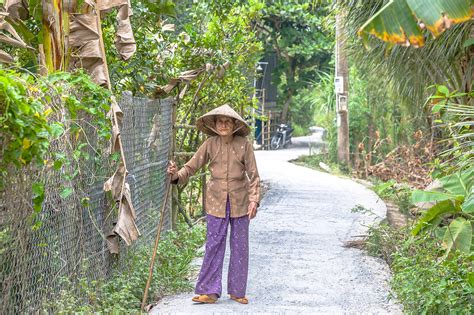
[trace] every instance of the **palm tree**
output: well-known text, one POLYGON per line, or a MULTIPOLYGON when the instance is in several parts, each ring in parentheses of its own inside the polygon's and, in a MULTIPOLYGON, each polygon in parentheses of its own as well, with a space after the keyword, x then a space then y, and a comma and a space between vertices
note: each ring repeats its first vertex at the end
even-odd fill
POLYGON ((433 0, 429 1, 419 0, 391 0, 362 25, 358 32, 366 41, 369 33, 387 42, 403 45, 412 45, 416 47, 421 47, 426 43, 421 29, 428 29, 435 38, 453 25, 471 20, 474 13, 474 7, 472 7, 468 0, 433 0))
MULTIPOLYGON (((433 84, 444 84, 452 91, 469 92, 472 88, 472 74, 473 46, 466 46, 472 37, 474 24, 472 19, 464 23, 458 24, 445 31, 435 39, 429 36, 424 40, 423 47, 418 49, 396 45, 388 45, 376 39, 366 38, 366 48, 360 40, 354 40, 348 43, 348 50, 353 62, 368 72, 376 73, 381 82, 400 97, 400 104, 406 104, 420 125, 425 125, 429 131, 432 126, 432 115, 425 103, 428 93, 425 88, 433 84)), ((351 0, 341 2, 340 6, 347 11, 345 23, 348 38, 357 38, 363 25, 367 30, 370 24, 366 22, 384 7, 384 0, 351 0)), ((469 98, 465 96, 456 101, 461 104, 467 104, 469 98)))

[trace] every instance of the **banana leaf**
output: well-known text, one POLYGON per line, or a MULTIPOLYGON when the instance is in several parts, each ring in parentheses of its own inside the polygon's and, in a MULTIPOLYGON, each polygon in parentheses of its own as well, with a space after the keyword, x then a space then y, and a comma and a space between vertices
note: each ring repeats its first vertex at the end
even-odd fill
POLYGON ((464 202, 461 206, 462 211, 466 213, 473 213, 474 211, 474 188, 472 188, 470 193, 466 198, 464 202))
POLYGON ((78 68, 83 68, 87 70, 95 82, 100 85, 106 85, 108 80, 106 72, 105 65, 100 46, 100 40, 96 12, 85 14, 72 14, 71 18, 69 40, 69 45, 72 49, 70 64, 70 70, 78 68))
POLYGON ((115 37, 115 42, 116 48, 120 55, 123 60, 127 60, 132 57, 136 50, 136 44, 133 33, 130 20, 130 16, 132 16, 132 11, 129 5, 125 3, 125 5, 120 6, 117 14, 117 18, 118 24, 115 37))
POLYGON ((435 38, 454 24, 461 23, 470 20, 474 14, 474 6, 471 6, 470 0, 391 0, 371 18, 359 29, 358 33, 367 44, 369 34, 382 40, 393 44, 397 44, 406 46, 411 45, 415 47, 422 47, 425 42, 422 31, 425 26, 435 38))
POLYGON ((18 34, 11 24, 4 20, 5 16, 0 16, 0 42, 3 43, 7 44, 11 46, 23 48, 27 48, 28 46, 18 34))
POLYGON ((424 213, 412 231, 412 235, 416 235, 423 229, 431 224, 435 220, 439 220, 439 218, 448 215, 460 212, 460 209, 450 200, 444 200, 439 202, 424 213))
POLYGON ((459 250, 465 253, 469 253, 471 248, 472 238, 472 227, 471 222, 463 218, 459 217, 452 221, 446 230, 443 241, 443 244, 446 249, 446 255, 454 248, 459 250))
POLYGON ((20 20, 25 20, 27 19, 29 15, 29 11, 25 2, 21 0, 7 0, 5 3, 5 8, 6 10, 9 14, 9 18, 15 21, 20 20))
POLYGON ((459 195, 467 196, 471 190, 473 186, 474 182, 474 167, 465 170, 461 172, 457 172, 438 179, 442 183, 443 189, 452 194, 459 195))
POLYGON ((464 199, 464 195, 462 194, 458 195, 449 193, 434 191, 428 191, 416 190, 412 192, 411 200, 413 204, 423 202, 431 202, 436 201, 451 200, 449 199, 454 200, 463 201, 464 199))
MULTIPOLYGON (((16 10, 18 10, 18 6, 13 6, 13 1, 0 1, 0 43, 6 44, 10 46, 22 48, 29 48, 29 47, 17 32, 15 29, 7 20, 10 16, 9 8, 16 10)), ((15 62, 13 58, 10 54, 3 50, 0 50, 0 63, 10 63, 15 62)))
POLYGON ((13 57, 11 55, 4 51, 0 49, 0 62, 5 63, 13 63, 14 61, 13 57))
POLYGON ((114 8, 118 8, 117 19, 117 28, 115 36, 115 42, 116 48, 120 55, 123 60, 129 60, 136 51, 136 44, 131 26, 130 18, 133 14, 130 4, 128 0, 103 0, 98 2, 97 3, 98 9, 102 12, 108 12, 114 8))
MULTIPOLYGON (((96 83, 102 85, 107 85, 108 77, 106 72, 105 61, 102 55, 101 48, 99 31, 97 23, 97 13, 93 11, 82 14, 76 13, 71 14, 71 18, 69 42, 69 46, 73 49, 70 62, 70 70, 77 68, 84 68, 89 72, 96 83)), ((122 59, 126 60, 130 59, 136 50, 136 43, 133 34, 130 22, 130 18, 132 11, 127 0, 106 0, 97 2, 97 9, 102 13, 108 12, 114 8, 118 8, 117 18, 118 24, 115 39, 116 47, 122 59)), ((91 2, 90 6, 95 6, 95 3, 91 2)))

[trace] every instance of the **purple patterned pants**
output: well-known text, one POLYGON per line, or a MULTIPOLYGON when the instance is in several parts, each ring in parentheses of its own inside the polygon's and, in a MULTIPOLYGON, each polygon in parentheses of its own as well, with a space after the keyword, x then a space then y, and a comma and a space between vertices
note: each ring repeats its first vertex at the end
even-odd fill
POLYGON ((230 203, 229 198, 227 195, 226 212, 226 218, 219 218, 211 215, 207 215, 207 238, 204 259, 196 286, 195 294, 217 294, 220 298, 222 291, 222 274, 226 243, 227 229, 230 221, 231 230, 230 235, 230 260, 228 274, 228 293, 237 297, 244 297, 246 292, 248 269, 248 260, 249 248, 248 244, 249 226, 249 219, 247 215, 242 217, 234 218, 230 218, 230 203))

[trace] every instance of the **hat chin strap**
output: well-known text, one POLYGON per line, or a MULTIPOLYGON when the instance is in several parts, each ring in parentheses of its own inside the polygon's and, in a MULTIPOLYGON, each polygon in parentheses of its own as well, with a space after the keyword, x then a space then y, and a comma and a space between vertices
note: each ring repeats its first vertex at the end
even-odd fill
POLYGON ((239 127, 233 131, 233 134, 237 132, 239 130, 243 128, 245 126, 242 124, 241 123, 240 127, 239 127))
POLYGON ((219 135, 219 134, 216 129, 211 126, 206 126, 215 133, 217 134, 215 135, 219 135))

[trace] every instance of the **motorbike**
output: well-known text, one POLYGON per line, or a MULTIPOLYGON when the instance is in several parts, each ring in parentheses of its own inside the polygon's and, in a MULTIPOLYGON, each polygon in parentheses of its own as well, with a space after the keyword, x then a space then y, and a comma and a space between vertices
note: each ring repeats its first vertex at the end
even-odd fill
POLYGON ((275 134, 273 136, 270 143, 270 149, 275 150, 285 147, 289 144, 291 144, 291 136, 294 129, 289 126, 286 124, 281 124, 277 126, 277 130, 275 134))

